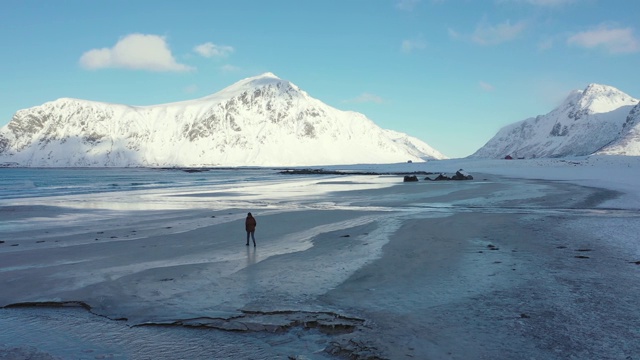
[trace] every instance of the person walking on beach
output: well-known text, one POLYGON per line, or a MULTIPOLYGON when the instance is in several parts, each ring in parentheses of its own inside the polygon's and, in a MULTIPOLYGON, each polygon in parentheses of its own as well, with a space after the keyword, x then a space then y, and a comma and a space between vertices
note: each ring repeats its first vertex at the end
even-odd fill
POLYGON ((251 235, 251 237, 253 241, 254 247, 256 246, 255 235, 254 237, 255 230, 257 223, 255 219, 250 212, 249 212, 246 218, 245 223, 245 228, 247 233, 247 237, 246 246, 249 246, 249 239, 251 235))

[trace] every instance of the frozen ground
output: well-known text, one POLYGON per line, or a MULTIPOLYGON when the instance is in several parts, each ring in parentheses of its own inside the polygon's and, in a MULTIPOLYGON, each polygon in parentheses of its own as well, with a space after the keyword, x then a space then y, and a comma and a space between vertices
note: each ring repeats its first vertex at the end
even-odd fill
POLYGON ((327 359, 343 357, 362 359, 632 359, 640 355, 640 312, 635 304, 640 295, 640 242, 640 199, 636 185, 640 161, 636 158, 598 158, 508 161, 451 160, 417 164, 351 166, 347 170, 455 172, 460 167, 476 177, 471 181, 401 183, 398 176, 333 176, 281 177, 274 180, 201 188, 185 187, 150 191, 7 200, 0 202, 0 286, 0 358, 50 359, 85 358, 149 359, 166 358, 327 359), (242 221, 248 210, 258 217, 257 248, 245 247, 242 221))

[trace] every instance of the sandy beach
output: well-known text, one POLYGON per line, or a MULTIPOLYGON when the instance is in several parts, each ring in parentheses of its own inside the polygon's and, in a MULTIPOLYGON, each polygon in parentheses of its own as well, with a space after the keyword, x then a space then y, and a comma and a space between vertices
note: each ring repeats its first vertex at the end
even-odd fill
MULTIPOLYGON (((458 181, 403 183, 398 176, 299 177, 257 186, 221 189, 213 192, 175 190, 161 194, 167 206, 147 206, 137 200, 126 206, 103 198, 76 202, 73 197, 45 204, 23 201, 1 204, 0 283, 0 358, 214 359, 219 358, 274 359, 630 359, 640 355, 640 313, 635 302, 640 296, 640 250, 637 244, 640 216, 637 209, 611 205, 623 192, 556 181, 474 173, 473 181, 458 181), (257 247, 245 246, 244 219, 248 210, 258 218, 257 247)), ((139 197, 152 205, 159 195, 139 197)))

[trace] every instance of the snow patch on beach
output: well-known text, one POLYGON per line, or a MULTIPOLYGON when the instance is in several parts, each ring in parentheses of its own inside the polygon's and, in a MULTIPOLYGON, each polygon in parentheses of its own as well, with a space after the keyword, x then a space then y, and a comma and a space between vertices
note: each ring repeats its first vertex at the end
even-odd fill
POLYGON ((328 167, 332 169, 342 169, 385 172, 407 172, 424 171, 438 173, 455 173, 459 168, 476 177, 480 174, 490 174, 517 178, 562 181, 585 186, 607 189, 624 193, 625 195, 601 204, 600 207, 615 207, 625 209, 640 209, 640 189, 638 185, 640 177, 640 156, 619 156, 595 155, 582 157, 560 158, 523 159, 514 160, 465 158, 459 159, 433 160, 423 163, 404 163, 385 165, 370 164, 354 165, 347 168, 343 166, 328 167))

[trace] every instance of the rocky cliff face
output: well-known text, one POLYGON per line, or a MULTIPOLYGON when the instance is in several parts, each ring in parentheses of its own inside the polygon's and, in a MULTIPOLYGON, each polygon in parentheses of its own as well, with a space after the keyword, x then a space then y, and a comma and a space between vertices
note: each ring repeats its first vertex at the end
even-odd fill
POLYGON ((337 110, 313 98, 293 84, 269 73, 245 79, 213 95, 196 100, 153 106, 139 107, 71 99, 61 99, 32 108, 18 111, 9 124, 0 130, 0 161, 18 163, 23 166, 279 166, 366 163, 388 163, 440 158, 444 156, 416 138, 381 129, 362 114, 337 110))
POLYGON ((524 120, 507 126, 502 129, 485 145, 472 155, 474 157, 501 158, 506 156, 531 158, 536 157, 553 157, 580 156, 593 154, 614 141, 620 136, 626 118, 632 108, 637 104, 638 100, 610 86, 591 84, 585 90, 572 92, 560 106, 547 114, 524 120))

